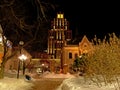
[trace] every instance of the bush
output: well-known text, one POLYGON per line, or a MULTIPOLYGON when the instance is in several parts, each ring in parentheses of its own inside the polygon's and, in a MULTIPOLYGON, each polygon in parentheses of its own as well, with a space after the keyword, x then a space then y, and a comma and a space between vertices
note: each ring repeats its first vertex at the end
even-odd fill
POLYGON ((94 53, 90 56, 86 57, 89 59, 87 59, 85 78, 89 78, 95 82, 96 82, 98 86, 99 84, 100 86, 101 82, 104 82, 105 84, 106 85, 113 82, 114 81, 118 83, 119 85, 119 78, 118 80, 120 73, 120 39, 119 39, 114 33, 110 34, 108 39, 104 38, 103 41, 101 41, 95 37, 94 42, 94 44, 96 44, 94 48, 94 53))

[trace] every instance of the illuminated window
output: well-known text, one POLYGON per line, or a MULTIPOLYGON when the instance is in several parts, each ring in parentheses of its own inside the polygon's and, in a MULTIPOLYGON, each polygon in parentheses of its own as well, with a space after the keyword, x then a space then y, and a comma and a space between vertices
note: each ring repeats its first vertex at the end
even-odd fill
POLYGON ((57 18, 63 18, 63 14, 57 14, 57 18))
POLYGON ((63 18, 63 14, 61 14, 61 18, 63 18))
POLYGON ((58 13, 57 18, 60 18, 60 14, 59 15, 58 13))

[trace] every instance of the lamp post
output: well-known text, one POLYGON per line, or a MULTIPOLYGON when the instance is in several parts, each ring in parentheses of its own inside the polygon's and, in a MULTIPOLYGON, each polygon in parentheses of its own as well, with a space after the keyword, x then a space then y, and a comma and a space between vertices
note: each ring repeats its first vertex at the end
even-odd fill
MULTIPOLYGON (((25 42, 21 41, 19 43, 20 47, 19 45, 20 53, 21 56, 22 45, 23 47, 24 43, 25 42)), ((18 62, 18 69, 17 78, 19 78, 19 74, 20 66, 20 59, 18 62)))
POLYGON ((23 53, 20 57, 19 55, 19 59, 22 61, 23 67, 23 76, 25 73, 25 61, 27 58, 23 53))

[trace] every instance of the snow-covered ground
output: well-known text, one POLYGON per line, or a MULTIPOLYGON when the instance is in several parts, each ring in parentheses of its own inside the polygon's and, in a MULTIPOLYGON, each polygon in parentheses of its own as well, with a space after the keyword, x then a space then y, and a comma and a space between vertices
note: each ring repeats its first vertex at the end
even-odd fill
POLYGON ((114 88, 117 87, 117 84, 113 83, 106 86, 105 86, 103 82, 101 87, 98 87, 95 82, 94 84, 92 81, 88 81, 86 82, 83 77, 78 77, 74 78, 71 78, 65 79, 61 85, 59 86, 57 90, 120 90, 119 88, 114 88))
MULTIPOLYGON (((7 73, 5 77, 3 78, 5 79, 0 79, 0 90, 32 90, 33 85, 34 86, 31 82, 31 81, 27 81, 23 75, 21 73, 19 79, 16 78, 16 74, 14 71, 14 73, 10 71, 11 72, 7 73)), ((42 76, 42 78, 67 78, 74 77, 72 78, 76 77, 72 75, 68 73, 69 74, 58 74, 47 72, 46 72, 38 77, 40 77, 40 78, 35 79, 33 78, 32 79, 32 81, 34 81, 41 79, 42 76)), ((32 78, 33 76, 34 78, 36 74, 32 74, 28 73, 28 76, 29 74, 32 78)))
MULTIPOLYGON (((63 82, 57 89, 58 90, 120 90, 120 89, 115 89, 116 84, 114 83, 115 84, 106 85, 108 86, 103 85, 102 87, 99 87, 94 83, 90 81, 88 81, 86 82, 82 76, 77 77, 68 73, 69 74, 58 74, 46 72, 47 73, 45 73, 41 76, 39 77, 42 78, 40 77, 45 78, 66 78, 63 82)), ((0 90, 32 90, 33 85, 30 81, 26 81, 24 77, 23 79, 23 77, 18 79, 14 77, 15 78, 5 77, 4 79, 0 80, 0 90)), ((38 79, 32 79, 32 80, 36 81, 34 80, 40 80, 38 79)), ((32 77, 34 77, 34 74, 31 74, 32 77)))
POLYGON ((11 78, 5 77, 5 78, 0 80, 0 90, 31 90, 33 85, 32 83, 25 81, 26 80, 21 78, 19 79, 15 78, 11 78))

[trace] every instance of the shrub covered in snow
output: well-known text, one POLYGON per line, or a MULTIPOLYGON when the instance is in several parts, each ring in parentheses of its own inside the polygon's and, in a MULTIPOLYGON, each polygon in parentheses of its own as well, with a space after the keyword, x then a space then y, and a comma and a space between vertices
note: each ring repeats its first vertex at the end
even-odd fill
POLYGON ((104 41, 98 40, 100 39, 95 38, 94 43, 96 44, 95 47, 94 52, 90 57, 89 55, 87 62, 86 62, 87 67, 85 75, 85 78, 89 78, 98 85, 100 86, 103 81, 106 85, 113 82, 113 81, 118 83, 119 86, 119 78, 118 78, 120 74, 120 39, 113 33, 112 35, 111 33, 107 39, 106 37, 102 40, 104 41))

